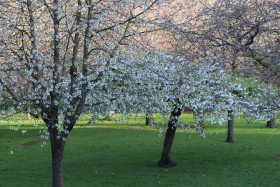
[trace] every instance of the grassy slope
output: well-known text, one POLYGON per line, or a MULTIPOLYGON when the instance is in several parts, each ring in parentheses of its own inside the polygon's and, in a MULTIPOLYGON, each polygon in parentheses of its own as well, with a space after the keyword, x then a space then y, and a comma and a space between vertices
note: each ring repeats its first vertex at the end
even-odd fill
MULTIPOLYGON (((156 163, 160 157, 164 136, 159 137, 157 131, 145 128, 136 130, 130 129, 95 128, 77 128, 72 131, 67 142, 64 161, 65 167, 65 186, 188 186, 279 186, 280 162, 274 161, 276 154, 280 153, 279 143, 280 137, 278 132, 265 144, 253 150, 245 149, 241 146, 254 146, 261 143, 271 135, 276 129, 268 129, 262 128, 263 124, 247 126, 243 120, 236 120, 235 136, 236 142, 233 144, 225 143, 226 135, 226 126, 210 126, 206 129, 213 133, 207 135, 206 139, 199 137, 195 132, 191 131, 176 134, 171 156, 174 161, 178 163, 177 167, 157 168, 156 163)), ((49 143, 42 150, 39 144, 28 147, 15 148, 13 156, 9 154, 9 149, 4 142, 0 140, 0 186, 51 186, 51 160, 49 143)), ((0 137, 4 139, 12 146, 28 141, 37 139, 38 130, 30 130, 25 134, 21 134, 8 130, 0 129, 0 137)), ((113 121, 107 123, 98 126, 112 125, 113 121)), ((191 116, 184 115, 187 120, 191 116)))

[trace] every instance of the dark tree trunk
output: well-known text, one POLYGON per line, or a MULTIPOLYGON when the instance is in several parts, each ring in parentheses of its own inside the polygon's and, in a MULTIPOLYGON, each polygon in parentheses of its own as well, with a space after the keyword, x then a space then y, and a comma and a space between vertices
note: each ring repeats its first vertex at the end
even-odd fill
POLYGON ((173 166, 176 164, 170 160, 170 153, 173 141, 175 136, 176 128, 175 124, 176 124, 180 115, 181 115, 182 109, 176 106, 172 112, 168 123, 168 127, 165 138, 164 143, 164 145, 161 158, 159 162, 157 164, 158 167, 166 166, 167 165, 173 166))
MULTIPOLYGON (((46 114, 47 114, 47 118, 43 119, 48 129, 49 134, 50 138, 51 147, 52 159, 52 186, 55 187, 64 187, 63 164, 63 154, 65 143, 64 138, 67 138, 68 134, 66 134, 63 132, 59 132, 58 127, 57 129, 56 124, 58 124, 58 107, 56 106, 52 106, 46 114)), ((42 110, 42 116, 44 116, 44 112, 42 110)), ((69 132, 72 130, 68 128, 69 132)))
POLYGON ((233 112, 232 110, 228 110, 228 119, 229 117, 228 122, 228 127, 227 138, 226 142, 233 143, 234 143, 234 117, 233 112))
POLYGON ((152 120, 153 122, 152 113, 152 107, 151 106, 147 108, 146 119, 146 126, 152 126, 152 120))
POLYGON ((275 118, 273 116, 268 122, 267 120, 266 128, 272 128, 274 126, 275 122, 275 118))
POLYGON ((56 137, 58 136, 58 131, 56 127, 49 127, 50 140, 51 144, 52 160, 52 186, 55 187, 64 187, 63 165, 63 153, 64 149, 65 141, 64 142, 60 136, 60 138, 56 137))

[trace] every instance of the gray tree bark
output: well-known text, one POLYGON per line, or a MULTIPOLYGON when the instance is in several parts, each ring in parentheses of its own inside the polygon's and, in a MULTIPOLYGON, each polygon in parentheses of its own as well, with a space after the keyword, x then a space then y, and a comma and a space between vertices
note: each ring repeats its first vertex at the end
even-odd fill
POLYGON ((228 110, 228 118, 229 116, 228 123, 228 127, 227 138, 226 142, 230 143, 234 143, 234 117, 233 112, 232 110, 228 110))
POLYGON ((147 108, 146 117, 146 126, 152 126, 152 120, 153 122, 152 113, 152 107, 151 106, 147 108))
POLYGON ((57 129, 55 128, 49 127, 50 139, 51 143, 52 161, 52 186, 55 187, 64 187, 64 183, 63 164, 63 153, 64 149, 65 141, 62 140, 62 138, 57 139, 57 129))

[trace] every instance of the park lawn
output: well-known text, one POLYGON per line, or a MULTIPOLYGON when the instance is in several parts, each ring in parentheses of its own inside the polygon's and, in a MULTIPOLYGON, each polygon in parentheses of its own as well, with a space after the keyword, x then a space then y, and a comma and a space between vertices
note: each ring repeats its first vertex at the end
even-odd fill
MULTIPOLYGON (((160 137, 157 129, 152 127, 146 128, 143 123, 130 124, 130 128, 125 128, 124 124, 116 124, 112 122, 104 122, 93 127, 83 128, 77 128, 72 131, 67 141, 64 154, 64 164, 65 186, 158 186, 279 186, 280 161, 275 161, 276 156, 280 151, 280 130, 268 141, 264 143, 277 128, 268 129, 264 128, 264 123, 258 123, 254 125, 248 125, 244 120, 235 120, 235 143, 226 143, 226 125, 206 125, 207 137, 203 138, 193 131, 187 130, 182 133, 177 132, 171 153, 171 158, 178 164, 174 167, 157 168, 156 163, 160 158, 164 137, 164 133, 160 137), (257 147, 254 149, 243 149, 249 147, 257 147)), ((14 154, 10 154, 10 147, 30 141, 39 139, 38 129, 29 129, 24 135, 19 132, 11 131, 6 128, 0 128, 0 186, 51 186, 51 156, 49 143, 41 149, 40 143, 29 146, 18 147, 13 149, 14 154)), ((183 118, 191 121, 191 114, 184 114, 183 118)))

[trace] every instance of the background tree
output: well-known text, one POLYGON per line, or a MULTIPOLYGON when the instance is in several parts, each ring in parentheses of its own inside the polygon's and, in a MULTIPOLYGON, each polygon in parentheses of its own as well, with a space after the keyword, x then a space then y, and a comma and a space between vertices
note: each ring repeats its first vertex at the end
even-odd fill
POLYGON ((185 64, 180 71, 181 75, 177 81, 178 86, 171 102, 173 106, 173 110, 170 116, 168 124, 161 158, 157 165, 160 167, 167 165, 175 165, 175 163, 171 161, 170 154, 171 149, 177 127, 182 127, 191 128, 184 122, 180 122, 179 119, 183 109, 187 107, 192 109, 193 112, 197 114, 194 119, 195 121, 195 128, 203 137, 205 134, 205 132, 201 122, 206 120, 210 120, 214 123, 218 121, 212 119, 216 119, 220 116, 219 120, 223 121, 222 113, 221 108, 224 108, 227 102, 217 102, 217 99, 224 100, 222 99, 227 97, 228 86, 225 82, 223 83, 224 74, 214 65, 210 63, 206 62, 202 63, 198 64, 185 64), (207 114, 209 115, 202 115, 207 114))
MULTIPOLYGON (((275 1, 238 1, 218 0, 216 1, 203 1, 193 5, 197 8, 191 14, 187 8, 186 12, 186 16, 182 15, 178 16, 185 21, 177 22, 170 19, 167 25, 173 25, 173 29, 169 35, 174 36, 173 46, 174 46, 174 53, 180 53, 195 61, 202 59, 212 53, 219 58, 220 65, 230 74, 234 77, 238 76, 245 77, 253 77, 257 79, 261 78, 264 82, 272 82, 277 76, 275 63, 279 57, 279 46, 277 43, 279 28, 279 4, 275 1)), ((233 142, 233 117, 236 112, 229 108, 228 134, 227 139, 228 142, 233 142)))

